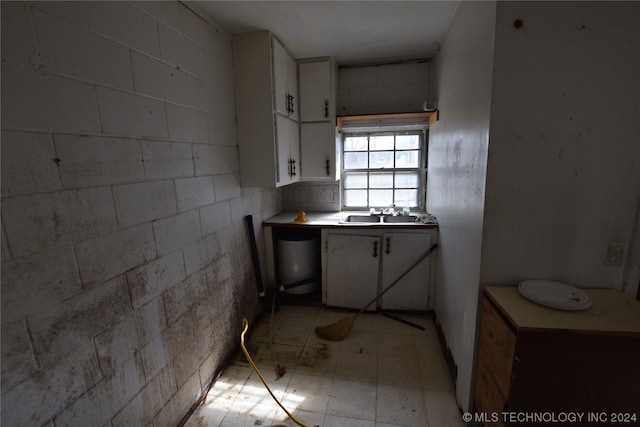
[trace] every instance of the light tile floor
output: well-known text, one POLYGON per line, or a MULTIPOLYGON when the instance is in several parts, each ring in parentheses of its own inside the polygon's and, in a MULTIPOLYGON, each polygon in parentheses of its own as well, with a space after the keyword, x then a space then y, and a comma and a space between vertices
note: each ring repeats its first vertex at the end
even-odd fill
MULTIPOLYGON (((319 338, 314 331, 315 326, 329 324, 352 314, 323 308, 290 305, 281 307, 273 316, 267 316, 246 335, 246 344, 251 356, 276 396, 297 419, 308 426, 333 427, 418 427, 463 426, 452 383, 441 349, 433 321, 425 316, 403 315, 397 316, 426 327, 423 331, 378 314, 365 313, 358 317, 353 328, 342 341, 334 342, 319 338), (286 368, 286 374, 278 379, 275 368, 278 364, 286 368), (273 347, 269 341, 273 329, 273 347)), ((189 419, 185 426, 222 426, 227 427, 268 426, 297 426, 272 398, 241 353, 212 387, 205 399, 189 419)))

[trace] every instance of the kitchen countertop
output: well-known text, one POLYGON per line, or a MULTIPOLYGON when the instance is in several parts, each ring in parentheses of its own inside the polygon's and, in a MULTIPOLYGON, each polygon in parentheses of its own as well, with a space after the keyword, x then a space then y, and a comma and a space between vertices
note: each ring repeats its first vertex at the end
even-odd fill
POLYGON ((595 289, 581 288, 583 292, 590 296, 592 300, 592 305, 589 309, 574 311, 560 310, 543 306, 528 300, 520 294, 516 286, 486 286, 485 291, 489 298, 496 302, 503 312, 517 328, 532 330, 561 329, 573 331, 610 332, 640 336, 640 303, 633 296, 614 289, 595 289))
MULTIPOLYGON (((438 223, 423 223, 419 221, 414 223, 354 223, 342 224, 338 222, 347 215, 368 215, 368 212, 358 211, 320 212, 305 212, 308 222, 304 223, 295 223, 294 221, 298 215, 297 211, 285 211, 264 221, 263 226, 280 227, 295 227, 328 228, 334 227, 341 228, 383 228, 387 229, 391 228, 395 229, 399 228, 404 229, 434 229, 438 228, 438 223)), ((414 212, 411 214, 417 216, 426 215, 426 212, 414 212)))

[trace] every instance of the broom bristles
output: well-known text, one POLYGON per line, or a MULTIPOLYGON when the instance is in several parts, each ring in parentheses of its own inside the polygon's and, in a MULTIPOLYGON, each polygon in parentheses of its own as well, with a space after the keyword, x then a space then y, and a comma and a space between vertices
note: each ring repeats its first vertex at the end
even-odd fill
POLYGON ((322 337, 330 340, 337 341, 342 340, 348 333, 354 325, 355 321, 354 317, 348 317, 340 320, 334 323, 327 325, 323 326, 319 326, 315 328, 316 334, 322 337))

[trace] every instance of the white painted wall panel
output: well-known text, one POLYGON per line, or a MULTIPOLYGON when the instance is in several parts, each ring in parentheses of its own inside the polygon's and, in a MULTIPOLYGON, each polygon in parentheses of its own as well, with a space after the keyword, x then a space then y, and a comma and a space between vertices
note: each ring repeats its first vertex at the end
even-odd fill
POLYGON ((438 217, 440 240, 434 310, 457 368, 456 396, 463 410, 469 409, 473 374, 473 365, 484 213, 484 203, 489 135, 496 2, 462 2, 443 41, 441 50, 437 59, 438 105, 441 120, 430 128, 427 188, 427 210, 438 217))
POLYGON ((184 105, 187 101, 186 81, 185 72, 175 67, 160 60, 138 52, 131 51, 132 64, 136 93, 146 95, 154 98, 168 101, 184 105))
POLYGON ((33 31, 33 25, 30 7, 20 2, 11 2, 6 4, 4 8, 5 12, 2 17, 1 34, 1 53, 2 59, 17 63, 21 63, 33 65, 37 65, 39 62, 37 55, 36 37, 33 31), (17 40, 9 42, 9 38, 14 38, 17 40))
POLYGON ((214 188, 213 177, 209 176, 178 179, 175 182, 176 196, 178 208, 180 212, 204 206, 215 202, 215 192, 214 188))
POLYGON ((102 127, 102 131, 110 134, 153 137, 168 137, 166 116, 163 102, 130 93, 97 86, 96 91, 102 127))
POLYGON ((423 102, 428 101, 431 69, 431 62, 426 61, 420 62, 413 62, 355 67, 340 68, 339 73, 337 115, 374 114, 400 112, 415 112, 422 111, 423 102))
POLYGON ((166 104, 166 110, 169 138, 176 140, 186 140, 198 142, 204 142, 208 141, 208 119, 206 113, 193 109, 171 104, 166 104))
POLYGON ((143 160, 139 141, 135 139, 97 137, 70 135, 55 135, 55 142, 56 157, 63 159, 58 164, 61 184, 67 188, 77 188, 140 181, 144 180, 143 160))
POLYGON ((185 270, 182 253, 181 251, 176 251, 137 268, 127 273, 126 275, 131 295, 131 302, 135 308, 143 305, 161 294, 173 285, 178 283, 185 278, 185 270))
POLYGON ((200 218, 202 230, 202 234, 205 236, 224 228, 232 223, 232 219, 230 207, 230 203, 225 201, 218 203, 200 209, 200 218))
POLYGON ((157 249, 159 255, 164 255, 180 248, 199 239, 201 236, 199 212, 195 209, 175 216, 155 221, 153 226, 157 249))
POLYGON ((142 140, 141 143, 144 162, 145 177, 152 179, 158 179, 174 177, 193 176, 194 171, 192 145, 189 143, 165 141, 153 140, 142 140))
POLYGON ((636 112, 640 110, 640 58, 637 54, 639 27, 634 17, 640 13, 640 4, 633 2, 610 4, 595 2, 562 5, 544 2, 532 4, 499 3, 491 128, 485 234, 483 243, 482 284, 512 284, 524 279, 541 278, 566 282, 580 287, 615 288, 635 293, 639 278, 640 260, 628 256, 639 244, 633 230, 639 221, 638 210, 640 195, 640 146, 637 142, 640 128, 636 112), (607 248, 613 242, 620 242, 627 257, 620 265, 607 265, 607 248), (524 27, 518 31, 512 24, 517 17, 524 17, 524 27))
POLYGON ((128 2, 115 2, 111 4, 104 2, 97 1, 85 3, 88 25, 90 29, 122 44, 159 58, 159 48, 157 23, 155 19, 128 2))
POLYGON ((160 43, 160 57, 165 61, 187 72, 205 80, 211 81, 212 73, 214 66, 214 60, 213 55, 188 38, 174 30, 166 26, 159 24, 158 31, 160 43))
POLYGON ((166 180, 164 181, 154 181, 139 183, 120 185, 113 187, 113 197, 118 219, 118 223, 120 227, 126 227, 166 217, 177 213, 177 206, 173 180, 166 180))
POLYGON ((101 131, 96 100, 96 91, 93 85, 82 82, 44 73, 34 68, 2 62, 2 124, 4 129, 16 129, 90 133, 95 134, 101 131))
POLYGON ((7 230, 7 237, 9 241, 13 256, 25 255, 43 249, 59 245, 63 243, 85 239, 100 234, 114 231, 117 227, 113 205, 113 201, 110 189, 96 187, 84 189, 61 191, 34 195, 22 196, 3 200, 2 207, 3 221, 7 230))
POLYGON ((155 258, 157 253, 151 224, 144 224, 126 228, 75 243, 76 257, 83 285, 92 285, 122 274, 138 265, 144 264, 155 258))
POLYGON ((216 201, 220 201, 232 199, 238 197, 242 192, 242 190, 239 173, 228 173, 224 174, 219 174, 214 176, 214 184, 216 197, 216 201))
POLYGON ((2 168, 2 193, 7 195, 25 193, 37 190, 51 191, 61 188, 60 176, 55 160, 56 156, 52 139, 50 134, 42 133, 18 132, 2 131, 2 157, 3 161, 2 168))
POLYGON ((128 48, 103 37, 87 31, 71 22, 60 19, 34 9, 33 17, 36 34, 38 38, 38 52, 42 70, 56 74, 75 77, 83 80, 95 82, 122 89, 129 90, 133 89, 133 80, 130 55, 128 48), (67 48, 74 45, 73 49, 67 48))
POLYGON ((82 288, 75 256, 74 249, 71 244, 67 244, 11 260, 3 264, 2 273, 2 299, 6 304, 2 312, 2 322, 8 322, 21 319, 42 309, 80 292, 82 288))

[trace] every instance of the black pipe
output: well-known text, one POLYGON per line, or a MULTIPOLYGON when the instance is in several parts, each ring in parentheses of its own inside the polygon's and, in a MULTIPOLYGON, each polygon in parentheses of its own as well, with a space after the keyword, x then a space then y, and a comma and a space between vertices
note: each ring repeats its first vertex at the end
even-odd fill
POLYGON ((256 281, 256 285, 260 299, 263 300, 266 294, 265 293, 263 285, 261 272, 257 248, 256 240, 253 225, 252 219, 252 215, 246 215, 245 218, 248 227, 250 243, 253 265, 254 273, 256 281))

